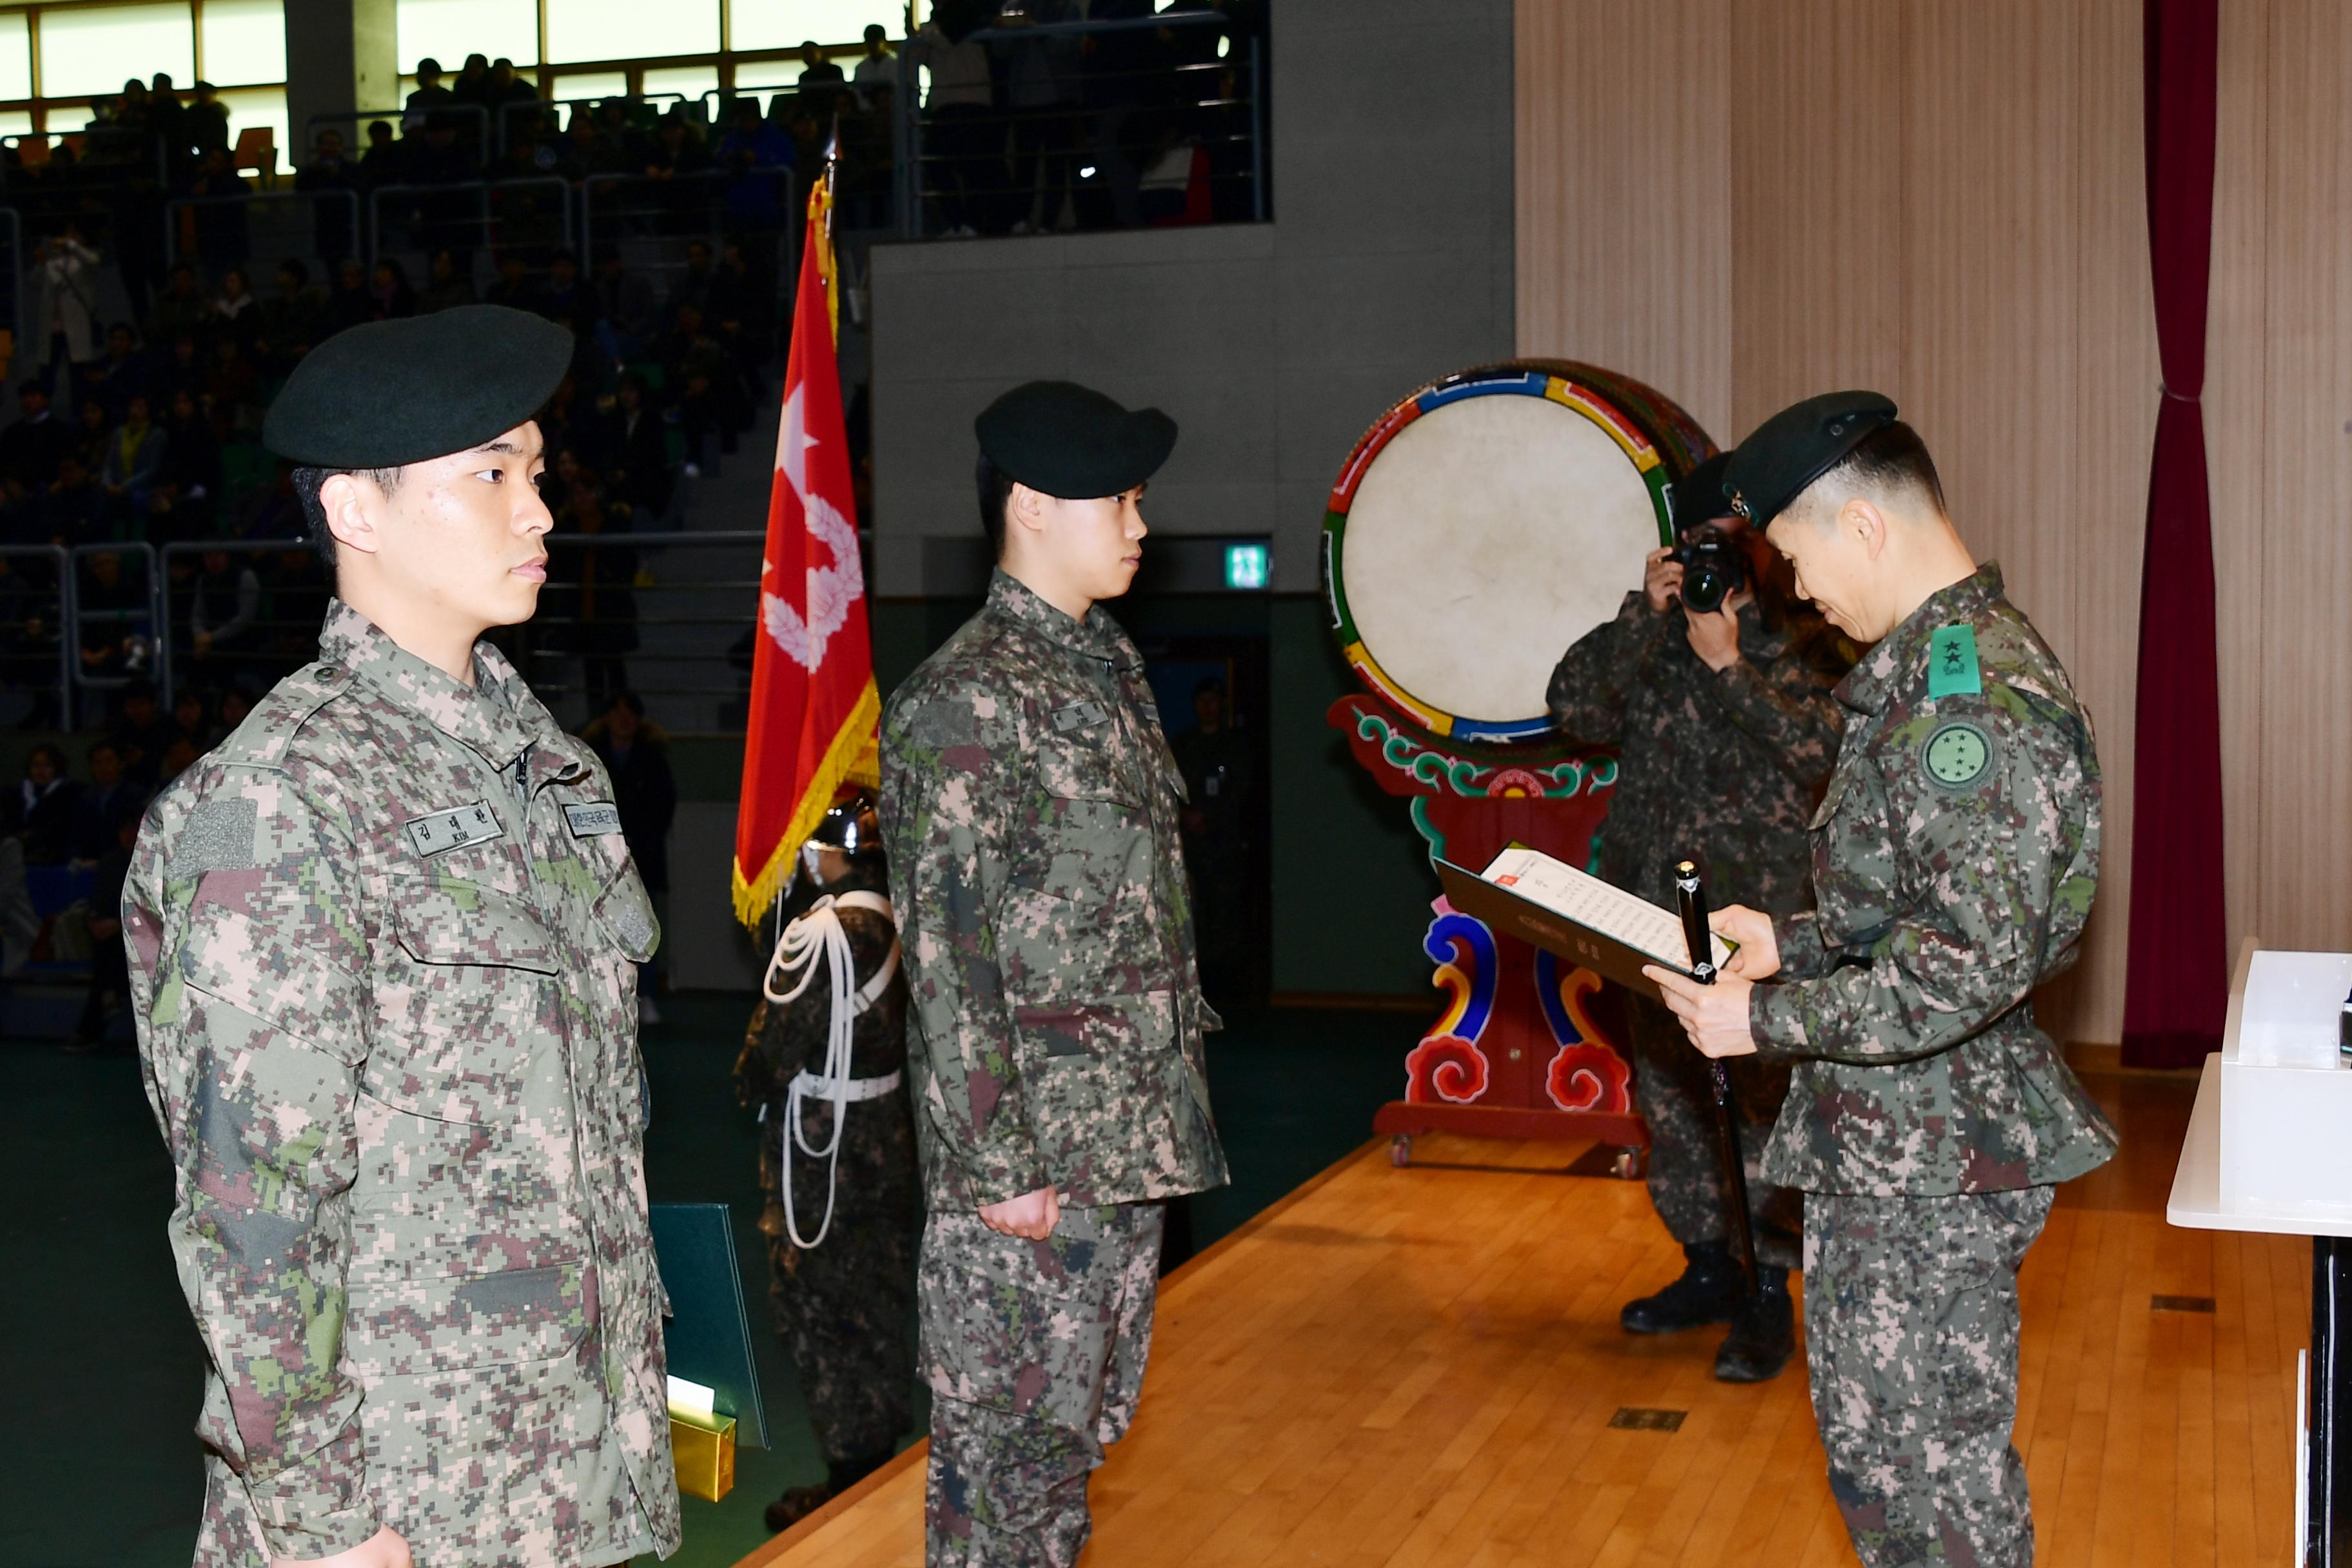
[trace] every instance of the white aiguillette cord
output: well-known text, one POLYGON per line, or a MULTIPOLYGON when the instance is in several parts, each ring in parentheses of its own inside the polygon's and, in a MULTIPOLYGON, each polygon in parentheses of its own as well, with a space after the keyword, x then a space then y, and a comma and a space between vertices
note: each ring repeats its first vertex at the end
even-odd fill
POLYGON ((829 1230, 846 1106, 852 1099, 851 1056, 856 1020, 877 1002, 896 973, 900 956, 895 938, 888 956, 865 988, 856 986, 852 946, 837 910, 852 908, 880 915, 895 928, 895 912, 887 897, 856 890, 824 897, 782 928, 762 982, 763 994, 772 1005, 788 1004, 800 998, 824 971, 831 979, 831 1006, 820 1098, 830 1103, 834 1112, 830 1136, 822 1147, 810 1146, 803 1132, 801 1111, 811 1074, 797 1074, 788 1090, 780 1184, 790 1240, 807 1250, 820 1244, 829 1230), (804 1238, 798 1233, 793 1198, 791 1154, 795 1146, 807 1156, 829 1161, 825 1213, 814 1238, 804 1238), (777 985, 799 973, 790 990, 779 992, 777 985))

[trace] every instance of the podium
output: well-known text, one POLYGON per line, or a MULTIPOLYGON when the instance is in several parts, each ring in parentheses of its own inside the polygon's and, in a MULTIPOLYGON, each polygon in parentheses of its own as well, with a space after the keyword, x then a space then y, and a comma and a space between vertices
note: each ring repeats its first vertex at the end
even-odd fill
POLYGON ((2168 1223, 2183 1227, 2306 1236, 2313 1237, 2312 1331, 2298 1397, 2297 1563, 2308 1568, 2352 1568, 2352 1065, 2339 1053, 2344 1004, 2352 988, 2352 954, 2263 951, 2249 937, 2239 954, 2231 983, 2222 1051, 2207 1058, 2167 1210, 2168 1223))

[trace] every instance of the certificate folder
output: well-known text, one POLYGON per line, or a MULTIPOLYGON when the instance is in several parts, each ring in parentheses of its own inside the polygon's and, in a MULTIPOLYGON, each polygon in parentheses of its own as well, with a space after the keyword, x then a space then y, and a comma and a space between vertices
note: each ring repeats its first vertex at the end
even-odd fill
MULTIPOLYGON (((1641 973, 1644 965, 1656 965, 1688 976, 1693 971, 1678 916, 1538 851, 1515 845, 1504 850, 1480 873, 1437 858, 1435 863, 1446 897, 1454 909, 1481 921, 1498 932, 1516 937, 1655 1000, 1661 989, 1641 973)), ((1719 968, 1734 947, 1715 936, 1714 961, 1719 968)))

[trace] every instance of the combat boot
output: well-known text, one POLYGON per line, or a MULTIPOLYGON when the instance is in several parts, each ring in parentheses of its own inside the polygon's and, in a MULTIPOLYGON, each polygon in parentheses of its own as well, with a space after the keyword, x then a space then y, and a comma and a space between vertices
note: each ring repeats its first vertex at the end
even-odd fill
POLYGON ((1717 1354, 1714 1374, 1717 1381, 1744 1384, 1769 1381, 1782 1373, 1794 1352, 1793 1303, 1789 1290, 1787 1268, 1759 1268, 1758 1294, 1753 1300, 1743 1297, 1735 1307, 1730 1332, 1717 1354))
POLYGON ((1621 1324, 1627 1333, 1659 1334, 1731 1321, 1742 1287, 1741 1272, 1726 1242, 1716 1241, 1685 1246, 1686 1267, 1682 1275, 1656 1294, 1627 1303, 1621 1311, 1621 1324))

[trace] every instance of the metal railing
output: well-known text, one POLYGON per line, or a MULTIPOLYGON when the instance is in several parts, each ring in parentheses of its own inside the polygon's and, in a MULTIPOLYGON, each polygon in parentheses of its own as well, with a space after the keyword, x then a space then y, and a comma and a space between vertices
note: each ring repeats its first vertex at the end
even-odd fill
MULTIPOLYGON (((321 129, 350 130, 345 139, 345 154, 355 162, 368 151, 362 128, 369 122, 383 121, 393 125, 397 139, 407 136, 405 107, 384 110, 355 110, 312 114, 305 121, 301 148, 293 160, 298 169, 316 145, 316 132, 321 129)), ((429 111, 434 116, 467 117, 475 121, 476 133, 472 143, 478 153, 478 163, 486 165, 494 153, 490 145, 491 115, 482 105, 450 103, 429 111)), ((421 127, 415 134, 422 140, 421 127)))
POLYGON ((5 266, 0 268, 0 282, 7 290, 5 318, 12 327, 16 362, 23 366, 47 367, 49 343, 35 345, 28 341, 29 313, 26 285, 26 261, 21 215, 13 207, 0 207, 0 246, 5 246, 5 266))
MULTIPOLYGON (((743 531, 550 534, 551 573, 533 618, 502 635, 518 668, 543 701, 575 724, 594 718, 621 688, 637 691, 658 721, 675 731, 741 733, 750 690, 750 635, 760 586, 764 532, 743 531), (593 578, 586 568, 593 558, 606 574, 593 578), (648 557, 665 563, 660 574, 648 569, 648 557)), ((316 637, 331 587, 321 574, 259 570, 259 612, 231 644, 197 648, 193 620, 198 578, 181 574, 182 564, 217 552, 236 560, 310 554, 307 541, 213 541, 184 542, 164 547, 155 613, 156 681, 168 708, 185 689, 241 689, 250 698, 316 658, 316 637)))
POLYGON ((154 680, 159 689, 169 689, 170 649, 164 586, 156 549, 142 541, 85 544, 73 547, 69 607, 75 655, 71 681, 77 689, 118 690, 142 675, 154 680), (117 584, 108 585, 92 562, 104 555, 117 560, 117 584), (143 575, 144 594, 124 594, 120 586, 134 564, 143 575), (102 644, 91 640, 93 627, 119 627, 123 629, 102 644), (100 596, 123 602, 92 604, 100 596))
MULTIPOLYGON (((158 645, 167 652, 158 681, 167 706, 176 699, 179 687, 236 688, 252 699, 317 657, 317 637, 334 587, 307 539, 189 541, 168 544, 162 552, 164 592, 158 645), (195 571, 181 575, 182 563, 196 563, 211 552, 224 554, 235 562, 261 557, 278 557, 278 571, 258 571, 258 614, 227 640, 198 645, 195 609, 205 584, 195 571), (299 577, 287 574, 289 557, 299 560, 306 571, 299 577)), ((207 623, 220 618, 220 609, 205 602, 207 623)))
POLYGON ((741 732, 750 693, 750 640, 760 588, 765 534, 758 530, 550 534, 550 579, 534 618, 513 630, 516 666, 551 709, 572 704, 581 722, 597 716, 619 689, 634 689, 666 727, 678 732, 741 732), (609 575, 591 580, 586 568, 599 555, 609 575), (648 555, 670 563, 667 574, 656 574, 644 564, 648 555))
POLYGON ((598 247, 608 242, 637 252, 623 256, 634 268, 664 275, 684 269, 684 241, 700 238, 716 253, 728 237, 764 233, 777 236, 777 277, 790 279, 800 233, 795 201, 800 187, 792 169, 759 165, 746 170, 715 170, 661 178, 622 174, 594 174, 581 182, 579 197, 582 251, 592 259, 598 247))
MULTIPOLYGON (((1260 40, 1249 35, 1236 53, 1127 70, 1077 71, 1073 97, 1034 107, 961 111, 967 106, 919 107, 916 89, 918 48, 901 46, 894 105, 895 200, 898 233, 906 237, 1055 230, 1066 202, 1078 229, 1127 227, 1202 221, 1191 196, 1197 163, 1205 163, 1208 222, 1265 221, 1271 212, 1265 165, 1265 68, 1260 40)), ((965 41, 1019 48, 1145 30, 1228 29, 1229 20, 1216 12, 1186 12, 1124 19, 977 29, 965 41)), ((1049 78, 1067 68, 1048 64, 1049 78)))
POLYGON ((0 545, 0 560, 9 566, 5 578, 0 580, 0 688, 33 691, 47 684, 47 675, 55 676, 56 728, 71 730, 79 641, 73 606, 74 574, 70 552, 57 545, 0 545))
MULTIPOLYGON (((367 252, 371 267, 389 256, 403 254, 425 258, 445 247, 495 269, 494 258, 509 249, 544 253, 559 247, 576 250, 571 185, 560 176, 549 175, 507 180, 429 185, 385 184, 369 193, 367 207, 367 252)), ((421 273, 410 281, 420 288, 425 280, 421 273)))
POLYGON ((257 191, 221 196, 172 198, 164 204, 164 250, 167 267, 189 258, 202 261, 214 274, 227 267, 272 269, 284 260, 337 259, 352 252, 360 210, 358 193, 348 189, 301 191, 287 190, 257 191), (341 217, 341 246, 321 243, 321 234, 334 235, 334 217, 341 217), (322 225, 322 210, 333 213, 322 225))

